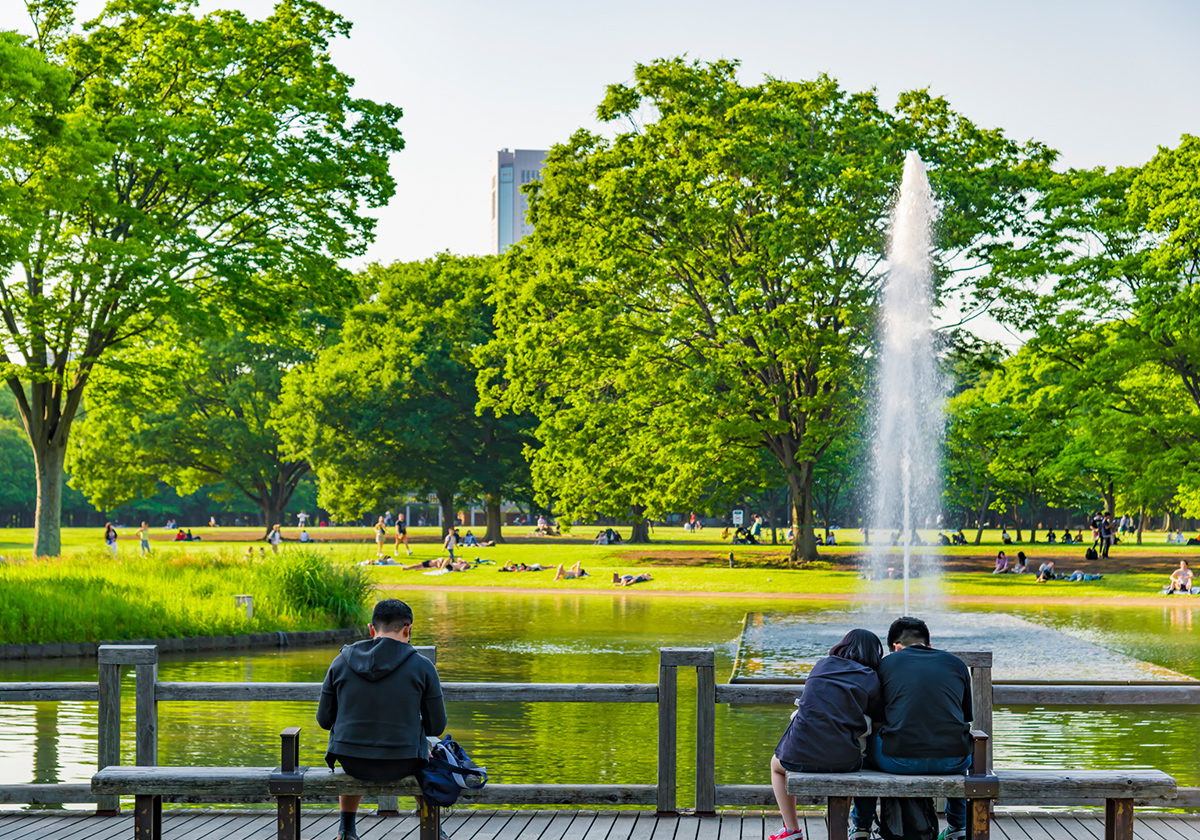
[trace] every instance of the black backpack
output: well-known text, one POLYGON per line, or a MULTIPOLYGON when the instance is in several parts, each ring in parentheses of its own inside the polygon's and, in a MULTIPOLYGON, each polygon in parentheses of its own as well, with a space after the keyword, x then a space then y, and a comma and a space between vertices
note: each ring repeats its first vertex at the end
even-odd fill
POLYGON ((1097 551, 1093 547, 1089 547, 1085 553, 1085 559, 1089 561, 1094 561, 1099 559, 1097 551))
POLYGON ((938 833, 938 818, 932 798, 924 797, 915 798, 883 798, 880 803, 879 835, 884 840, 936 840, 938 833))
POLYGON ((459 745, 447 734, 443 739, 432 745, 427 765, 416 773, 424 796, 439 806, 454 805, 463 789, 480 789, 486 784, 488 777, 486 769, 475 764, 459 745))

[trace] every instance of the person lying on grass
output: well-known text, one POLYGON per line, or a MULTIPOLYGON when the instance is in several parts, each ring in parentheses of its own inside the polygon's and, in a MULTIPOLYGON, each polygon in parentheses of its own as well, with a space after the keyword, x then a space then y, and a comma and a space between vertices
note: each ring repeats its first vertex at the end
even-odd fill
POLYGON ((651 573, 640 573, 636 575, 626 574, 619 574, 614 571, 613 578, 613 583, 618 586, 629 586, 634 584, 651 580, 651 573))
POLYGON ((503 572, 515 572, 538 571, 549 570, 539 564, 532 564, 528 565, 523 563, 513 563, 511 562, 497 570, 503 572))
POLYGON ((459 561, 449 557, 440 557, 435 559, 420 561, 411 565, 400 567, 404 570, 441 569, 447 569, 451 571, 463 571, 472 566, 468 561, 459 561))
POLYGON ((558 564, 554 581, 563 580, 570 580, 589 576, 588 573, 581 568, 581 561, 575 564, 569 569, 565 569, 562 564, 558 564))

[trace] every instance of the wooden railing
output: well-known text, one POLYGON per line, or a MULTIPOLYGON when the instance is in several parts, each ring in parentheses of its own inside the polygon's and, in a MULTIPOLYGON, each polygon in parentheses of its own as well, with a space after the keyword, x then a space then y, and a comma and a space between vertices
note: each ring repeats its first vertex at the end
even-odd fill
MULTIPOLYGON (((696 668, 697 680, 695 786, 695 811, 712 814, 718 805, 771 805, 774 801, 768 785, 716 785, 716 704, 792 704, 802 689, 803 679, 778 684, 744 680, 717 685, 714 650, 706 648, 662 648, 657 683, 610 684, 532 683, 442 683, 444 698, 450 702, 656 703, 659 726, 655 783, 612 785, 542 785, 490 784, 481 791, 466 793, 468 802, 504 804, 547 804, 654 805, 659 812, 677 811, 678 668, 696 668)), ((158 702, 318 701, 322 683, 217 682, 161 682, 157 680, 158 650, 154 645, 103 645, 98 652, 98 682, 0 683, 0 702, 98 701, 98 768, 120 764, 121 722, 121 669, 135 667, 135 764, 153 767, 158 761, 158 702)), ((1059 706, 1163 706, 1200 704, 1200 683, 1068 683, 991 681, 991 652, 956 653, 971 669, 975 715, 973 726, 991 735, 993 706, 1024 705, 1059 706)), ((116 797, 92 795, 88 784, 0 785, 0 803, 96 803, 99 812, 112 812, 119 806, 116 797)), ((1200 788, 1180 788, 1176 807, 1200 807, 1200 788)), ((436 663, 436 648, 418 647, 418 651, 436 663)), ((395 801, 380 801, 381 811, 396 810, 395 801)))

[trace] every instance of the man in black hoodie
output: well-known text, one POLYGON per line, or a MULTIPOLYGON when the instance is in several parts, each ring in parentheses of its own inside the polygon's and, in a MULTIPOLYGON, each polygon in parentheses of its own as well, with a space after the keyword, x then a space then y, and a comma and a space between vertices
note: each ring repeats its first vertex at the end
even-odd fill
MULTIPOLYGON (((391 599, 376 603, 369 629, 371 638, 344 647, 329 668, 323 685, 317 712, 318 725, 330 731, 326 760, 331 768, 337 760, 348 774, 367 781, 393 781, 413 774, 428 762, 427 735, 438 736, 448 723, 436 667, 409 644, 413 618, 412 610, 402 601, 391 599)), ((357 840, 355 818, 362 796, 341 796, 340 800, 341 824, 337 840, 357 840)))
MULTIPOLYGON (((970 674, 966 665, 955 655, 931 648, 928 626, 921 619, 905 616, 892 623, 887 638, 890 653, 881 662, 879 672, 884 708, 884 724, 868 739, 866 757, 868 766, 890 773, 914 775, 964 773, 970 766, 970 724, 973 714, 970 674)), ((964 798, 948 798, 946 805, 947 828, 938 840, 966 840, 966 810, 964 798)), ((852 840, 868 838, 875 809, 875 798, 855 798, 852 815, 855 827, 852 840)))

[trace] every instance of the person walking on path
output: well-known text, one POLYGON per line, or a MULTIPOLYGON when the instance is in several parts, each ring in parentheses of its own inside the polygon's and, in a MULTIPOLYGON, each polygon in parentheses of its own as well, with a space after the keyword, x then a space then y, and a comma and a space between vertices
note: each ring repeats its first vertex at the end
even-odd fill
POLYGON ((457 538, 455 530, 451 527, 448 531, 444 539, 443 545, 447 552, 451 563, 455 561, 454 551, 457 545, 457 538))
POLYGON ((407 527, 404 515, 397 515, 395 526, 395 552, 397 556, 402 542, 409 557, 413 554, 408 541, 407 527))
POLYGON ((377 557, 383 556, 383 544, 385 539, 386 533, 385 517, 380 515, 374 529, 375 540, 377 547, 377 557))
POLYGON ((1108 558, 1110 548, 1114 542, 1115 532, 1115 524, 1111 513, 1105 513, 1104 517, 1100 525, 1100 535, 1102 547, 1101 554, 1101 558, 1108 558))
POLYGON ((143 521, 139 530, 137 533, 140 541, 141 555, 145 556, 150 554, 150 548, 148 540, 148 535, 149 527, 147 522, 143 521))
POLYGON ((273 526, 268 538, 272 546, 273 553, 278 553, 280 544, 282 541, 282 536, 279 523, 278 523, 273 526))

